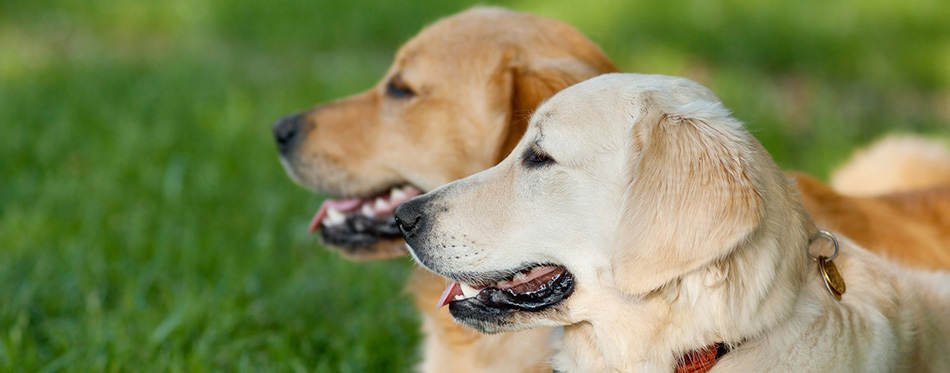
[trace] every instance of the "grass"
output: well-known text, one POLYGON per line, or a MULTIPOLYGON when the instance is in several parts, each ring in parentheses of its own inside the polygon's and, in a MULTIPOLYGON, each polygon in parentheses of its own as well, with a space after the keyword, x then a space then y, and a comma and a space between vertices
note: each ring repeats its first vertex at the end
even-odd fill
MULTIPOLYGON (((463 2, 355 2, 183 0, 157 1, 56 0, 39 2, 0 1, 0 335, 0 371, 405 371, 417 361, 418 319, 402 287, 412 264, 407 260, 354 264, 320 247, 304 228, 321 198, 294 186, 280 168, 269 133, 270 123, 283 114, 364 89, 382 76, 397 46, 435 19, 472 6, 463 2)), ((685 75, 712 87, 784 166, 824 176, 858 146, 889 132, 915 132, 947 137, 950 109, 950 2, 859 0, 769 3, 736 1, 616 1, 579 3, 563 0, 501 2, 502 5, 571 22, 601 45, 623 70, 685 75)))

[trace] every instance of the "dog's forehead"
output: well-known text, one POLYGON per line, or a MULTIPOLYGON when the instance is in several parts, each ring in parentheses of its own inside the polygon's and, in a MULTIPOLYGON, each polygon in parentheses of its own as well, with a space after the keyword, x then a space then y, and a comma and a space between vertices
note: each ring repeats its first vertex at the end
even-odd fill
POLYGON ((533 117, 532 121, 522 141, 533 144, 562 161, 570 161, 571 155, 593 154, 614 150, 623 143, 624 134, 628 132, 629 125, 617 124, 619 120, 613 113, 607 113, 603 110, 576 110, 572 108, 553 107, 533 117))
POLYGON ((571 137, 589 134, 603 134, 626 129, 641 116, 642 94, 627 87, 614 85, 606 86, 589 81, 584 82, 561 91, 539 107, 531 119, 530 127, 541 133, 549 133, 558 137, 565 135, 571 137))
POLYGON ((682 104, 698 100, 719 101, 713 93, 701 85, 686 78, 641 74, 603 74, 602 75, 564 89, 540 106, 532 118, 531 125, 537 127, 545 127, 548 132, 566 130, 571 131, 571 135, 583 135, 583 133, 608 133, 619 130, 628 130, 651 109, 651 98, 662 96, 664 101, 682 104), (591 132, 589 127, 603 127, 591 132))
POLYGON ((514 26, 519 23, 503 21, 520 14, 496 9, 475 9, 441 20, 426 28, 410 40, 397 52, 393 70, 399 71, 410 84, 421 84, 454 86, 467 83, 481 85, 484 80, 492 78, 497 72, 494 67, 504 60, 511 46, 521 46, 532 43, 531 33, 514 26))
POLYGON ((476 58, 490 51, 500 51, 514 47, 524 48, 537 43, 556 23, 550 22, 529 14, 516 12, 498 8, 475 8, 440 20, 427 27, 414 37, 402 48, 401 53, 407 56, 424 54, 444 64, 448 61, 465 61, 467 57, 476 58))

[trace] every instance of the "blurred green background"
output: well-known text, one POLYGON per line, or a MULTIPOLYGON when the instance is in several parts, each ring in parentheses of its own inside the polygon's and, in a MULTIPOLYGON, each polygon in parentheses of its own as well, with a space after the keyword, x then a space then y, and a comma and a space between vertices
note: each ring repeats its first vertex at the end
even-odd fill
MULTIPOLYGON (((431 21, 470 7, 472 3, 453 1, 385 1, 105 0, 0 1, 0 371, 405 371, 417 361, 418 320, 402 286, 412 264, 407 260, 355 264, 321 248, 305 229, 321 198, 293 185, 278 164, 269 125, 281 115, 366 89, 382 76, 398 46, 431 21)), ((619 1, 514 0, 498 4, 567 21, 601 45, 623 70, 688 76, 711 87, 766 146, 782 166, 825 176, 857 147, 889 132, 912 132, 947 137, 950 128, 950 3, 944 0, 812 0, 777 2, 717 1, 619 1)))

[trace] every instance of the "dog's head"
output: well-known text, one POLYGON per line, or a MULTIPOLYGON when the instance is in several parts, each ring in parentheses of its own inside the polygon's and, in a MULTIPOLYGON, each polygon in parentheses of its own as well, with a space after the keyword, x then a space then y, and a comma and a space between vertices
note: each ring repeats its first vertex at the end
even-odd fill
MULTIPOLYGON (((605 297, 636 298, 673 282, 685 274, 723 258, 756 229, 762 217, 762 204, 758 164, 774 165, 762 148, 709 90, 690 80, 656 75, 608 74, 567 88, 542 105, 532 117, 527 132, 509 156, 489 170, 449 184, 402 204, 395 213, 416 261, 453 281, 439 305, 448 304, 455 319, 485 333, 539 326, 573 324, 591 316, 605 297)), ((781 179, 776 166, 771 172, 781 179)))
POLYGON ((398 51, 393 65, 380 82, 368 91, 282 118, 273 127, 281 159, 291 177, 300 184, 312 190, 338 197, 326 201, 310 224, 311 231, 319 229, 325 243, 356 259, 383 258, 405 254, 404 244, 391 214, 398 204, 411 197, 451 181, 491 167, 508 153, 524 132, 530 113, 541 101, 567 86, 599 74, 617 70, 600 49, 573 28, 563 23, 526 14, 491 8, 477 8, 442 20, 425 29, 398 51))

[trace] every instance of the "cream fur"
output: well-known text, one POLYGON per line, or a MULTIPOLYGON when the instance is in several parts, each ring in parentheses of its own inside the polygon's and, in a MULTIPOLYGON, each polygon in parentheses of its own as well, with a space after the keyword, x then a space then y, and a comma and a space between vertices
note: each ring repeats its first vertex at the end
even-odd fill
POLYGON ((455 273, 492 273, 534 264, 553 263, 567 268, 577 280, 573 294, 555 307, 539 312, 519 311, 512 323, 481 327, 491 332, 563 325, 552 364, 559 370, 585 372, 621 371, 670 372, 682 354, 720 341, 736 347, 715 366, 713 372, 807 371, 830 372, 950 371, 950 275, 911 271, 876 257, 839 234, 841 250, 835 261, 849 288, 839 302, 827 292, 811 256, 831 253, 828 241, 812 239, 818 229, 804 210, 798 193, 764 150, 708 89, 686 79, 653 75, 609 74, 580 83, 557 94, 537 110, 524 137, 506 159, 491 169, 438 188, 426 196, 427 243, 410 249, 423 264, 450 278, 455 273), (540 148, 556 162, 530 169, 520 157, 530 147, 540 148))
POLYGON ((834 172, 831 177, 831 184, 837 191, 854 196, 866 196, 936 187, 946 186, 950 177, 950 149, 946 142, 909 135, 898 136, 893 135, 877 141, 866 148, 856 152, 849 161, 834 172))

